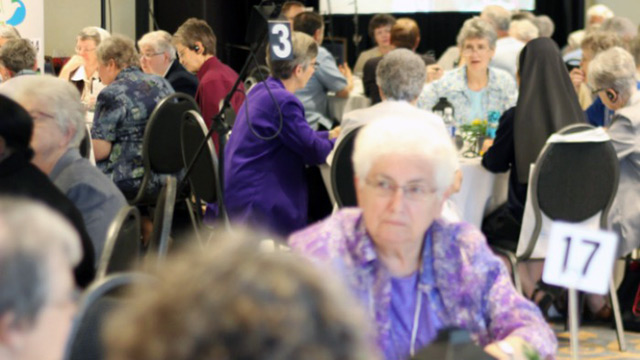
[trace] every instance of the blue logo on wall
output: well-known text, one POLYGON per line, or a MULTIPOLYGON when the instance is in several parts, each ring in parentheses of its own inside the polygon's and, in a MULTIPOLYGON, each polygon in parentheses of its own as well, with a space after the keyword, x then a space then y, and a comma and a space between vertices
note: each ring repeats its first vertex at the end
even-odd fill
POLYGON ((25 6, 21 0, 12 0, 12 3, 17 3, 20 5, 19 6, 9 20, 6 21, 7 24, 14 26, 16 26, 20 24, 25 20, 26 16, 26 10, 25 6))

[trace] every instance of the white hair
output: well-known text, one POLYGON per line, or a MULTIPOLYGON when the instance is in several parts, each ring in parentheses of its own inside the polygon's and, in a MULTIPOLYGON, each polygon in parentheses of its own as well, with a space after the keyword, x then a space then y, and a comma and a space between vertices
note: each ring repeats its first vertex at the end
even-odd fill
POLYGON ((625 17, 615 16, 604 21, 601 25, 599 29, 602 31, 606 31, 613 32, 617 34, 625 41, 629 41, 637 35, 638 31, 636 24, 631 20, 625 17))
POLYGON ((534 39, 538 37, 539 33, 538 27, 532 22, 529 20, 524 19, 520 20, 515 20, 511 22, 509 29, 509 36, 510 36, 524 42, 527 42, 534 39))
POLYGON ((9 313, 14 316, 13 324, 32 325, 49 297, 51 284, 50 263, 57 255, 69 264, 69 270, 80 261, 82 253, 79 236, 70 223, 55 211, 40 203, 30 200, 6 197, 0 197, 0 316, 9 313))
POLYGON ((623 101, 628 100, 636 88, 636 79, 635 81, 636 67, 635 62, 632 55, 623 48, 616 46, 597 54, 589 64, 587 78, 590 86, 594 89, 612 89, 617 92, 623 101))
POLYGON ((497 5, 489 5, 484 7, 482 11, 480 16, 484 19, 492 24, 497 31, 508 31, 511 18, 511 14, 508 10, 501 6, 497 5))
POLYGON ((549 16, 545 15, 540 15, 535 17, 535 25, 539 28, 539 37, 551 37, 555 30, 555 25, 553 21, 549 16))
POLYGON ((386 117, 375 120, 366 125, 357 135, 352 158, 355 174, 360 179, 365 179, 374 164, 380 157, 388 155, 417 155, 432 165, 434 176, 433 180, 437 189, 441 194, 453 184, 454 174, 458 167, 456 151, 451 140, 444 130, 420 118, 399 116, 397 117, 386 117))
POLYGON ((0 86, 0 93, 10 98, 23 106, 29 104, 30 110, 40 111, 53 116, 58 127, 64 135, 70 130, 73 134, 68 145, 69 148, 78 147, 85 135, 85 116, 86 110, 80 99, 80 95, 76 88, 69 82, 50 75, 41 76, 22 76, 16 77, 0 86))
POLYGON ((418 98, 424 86, 426 75, 426 71, 425 64, 421 57, 408 49, 395 49, 384 56, 376 68, 376 81, 382 93, 387 99, 408 101, 410 102, 418 98))
POLYGON ((21 38, 20 34, 16 28, 14 26, 6 24, 1 24, 0 27, 0 38, 9 39, 17 39, 21 38))
POLYGON ((167 53, 172 61, 176 59, 176 49, 172 43, 172 35, 167 32, 163 30, 160 30, 147 33, 138 41, 138 47, 141 51, 141 46, 147 45, 154 49, 155 52, 167 53))
POLYGON ((473 38, 487 39, 491 49, 495 49, 497 38, 497 34, 492 25, 487 21, 477 16, 476 16, 465 21, 457 36, 457 43, 459 47, 463 47, 466 40, 473 38))
POLYGON ((588 23, 592 22, 591 21, 591 18, 596 17, 601 17, 605 19, 612 18, 614 15, 613 11, 608 7, 605 5, 601 4, 597 4, 590 7, 587 11, 587 15, 588 23))

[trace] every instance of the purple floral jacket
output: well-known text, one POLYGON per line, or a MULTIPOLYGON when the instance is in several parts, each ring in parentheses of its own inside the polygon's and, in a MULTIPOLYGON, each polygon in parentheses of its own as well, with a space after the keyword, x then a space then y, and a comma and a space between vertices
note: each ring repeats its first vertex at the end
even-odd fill
MULTIPOLYGON (((425 276, 421 276, 419 286, 424 298, 445 327, 456 327, 469 330, 477 343, 483 346, 511 335, 522 337, 537 350, 542 358, 554 359, 558 340, 535 305, 516 292, 512 285, 506 268, 500 259, 493 255, 486 243, 484 236, 475 228, 465 223, 448 223, 443 220, 435 220, 426 233, 432 237, 432 249, 425 249, 423 253, 423 264, 432 261, 434 283, 429 283, 425 276), (442 301, 429 301, 429 296, 435 293, 441 296, 442 301)), ((385 349, 389 346, 391 285, 390 274, 377 258, 374 244, 365 231, 361 209, 342 209, 324 221, 293 234, 289 239, 290 247, 296 252, 334 270, 375 318, 375 327, 380 348, 385 349)))

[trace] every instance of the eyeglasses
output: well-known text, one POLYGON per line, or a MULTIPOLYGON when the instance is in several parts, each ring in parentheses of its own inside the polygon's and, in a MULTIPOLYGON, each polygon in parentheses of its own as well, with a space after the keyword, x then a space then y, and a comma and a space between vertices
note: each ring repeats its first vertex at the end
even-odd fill
POLYGON ((436 193, 437 190, 430 188, 426 183, 420 182, 413 182, 400 186, 392 180, 382 177, 374 179, 365 179, 365 183, 372 188, 377 196, 384 197, 393 197, 400 188, 404 196, 407 200, 418 201, 426 200, 430 196, 436 193))
POLYGON ((76 47, 75 50, 76 53, 79 54, 84 53, 88 53, 93 51, 97 49, 95 47, 90 49, 86 48, 76 47))
POLYGON ((164 54, 163 52, 159 52, 155 53, 146 53, 140 54, 140 59, 144 59, 143 58, 147 59, 147 60, 152 58, 152 57, 164 54))
POLYGON ((593 89, 589 86, 587 87, 591 90, 591 94, 593 95, 597 95, 599 92, 607 90, 607 88, 603 88, 593 89))
POLYGON ((490 48, 486 47, 479 47, 475 48, 471 47, 467 47, 462 50, 462 54, 466 56, 468 56, 475 52, 479 54, 479 55, 483 55, 484 54, 490 50, 490 48))

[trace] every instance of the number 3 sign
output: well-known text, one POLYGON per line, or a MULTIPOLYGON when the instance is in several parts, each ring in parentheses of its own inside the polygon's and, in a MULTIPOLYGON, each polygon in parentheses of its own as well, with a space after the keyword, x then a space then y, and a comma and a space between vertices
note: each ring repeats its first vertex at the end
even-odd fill
POLYGON ((270 58, 274 60, 292 60, 293 58, 292 38, 291 31, 291 23, 287 21, 269 21, 268 29, 269 31, 270 58))
POLYGON ((543 279, 546 283, 591 293, 604 294, 608 293, 618 240, 617 235, 611 232, 589 229, 582 226, 559 222, 555 222, 552 226, 549 238, 548 254, 544 266, 543 279))

